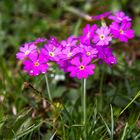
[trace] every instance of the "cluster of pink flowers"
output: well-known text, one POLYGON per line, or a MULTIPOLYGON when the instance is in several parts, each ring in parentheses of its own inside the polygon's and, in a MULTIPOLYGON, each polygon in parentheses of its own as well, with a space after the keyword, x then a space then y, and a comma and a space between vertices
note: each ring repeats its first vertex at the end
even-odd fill
POLYGON ((19 50, 21 50, 15 55, 18 59, 23 61, 23 69, 31 76, 36 76, 40 74, 45 74, 49 67, 50 63, 50 62, 54 62, 58 64, 59 68, 66 72, 70 73, 71 78, 72 77, 76 77, 79 79, 83 78, 87 78, 89 76, 94 74, 94 69, 97 67, 92 63, 96 60, 103 61, 108 65, 112 65, 117 63, 116 57, 114 56, 112 52, 112 48, 110 48, 113 38, 118 39, 123 42, 128 42, 128 39, 130 39, 134 37, 134 30, 131 29, 131 18, 125 15, 123 11, 118 11, 113 15, 109 12, 93 17, 93 19, 101 20, 106 17, 111 20, 113 20, 113 21, 109 26, 104 23, 106 22, 103 23, 101 27, 99 27, 95 24, 92 25, 88 24, 84 27, 82 34, 82 35, 77 37, 73 36, 68 37, 66 40, 63 40, 59 43, 55 37, 51 37, 50 39, 43 38, 39 38, 32 42, 29 42, 22 45, 19 50), (41 45, 39 44, 43 44, 42 47, 38 47, 41 45))

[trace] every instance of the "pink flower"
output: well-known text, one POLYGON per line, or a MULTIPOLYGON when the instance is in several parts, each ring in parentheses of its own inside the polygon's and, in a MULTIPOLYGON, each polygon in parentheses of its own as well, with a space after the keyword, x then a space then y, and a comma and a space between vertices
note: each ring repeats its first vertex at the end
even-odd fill
POLYGON ((69 36, 67 40, 62 40, 60 44, 61 44, 63 48, 70 47, 70 46, 73 47, 75 46, 77 42, 77 38, 74 36, 70 36, 70 38, 69 36))
POLYGON ((83 34, 80 38, 80 41, 83 43, 90 44, 91 38, 93 38, 95 30, 97 29, 97 25, 95 24, 90 27, 90 24, 87 24, 85 28, 83 30, 83 34))
POLYGON ((125 21, 125 22, 133 20, 132 19, 125 15, 125 13, 121 11, 117 11, 113 17, 113 15, 109 16, 109 19, 111 19, 115 21, 116 22, 120 23, 125 21))
POLYGON ((53 36, 51 36, 50 39, 46 40, 48 41, 48 44, 52 44, 56 46, 58 46, 60 44, 57 39, 53 36))
POLYGON ((59 68, 63 70, 64 72, 68 72, 67 68, 68 70, 68 66, 70 66, 70 61, 66 60, 60 60, 62 61, 56 62, 59 64, 59 68))
POLYGON ((62 52, 60 56, 61 59, 64 60, 72 58, 72 57, 81 52, 81 49, 77 46, 73 48, 71 47, 66 47, 66 48, 62 50, 62 52))
POLYGON ((90 64, 91 60, 91 58, 83 55, 82 57, 78 56, 76 56, 70 61, 71 65, 67 67, 69 68, 67 69, 70 73, 70 76, 73 77, 77 77, 79 79, 86 78, 90 75, 94 74, 95 65, 94 64, 90 64))
POLYGON ((112 49, 106 46, 99 46, 97 47, 98 53, 98 57, 99 59, 104 61, 106 64, 111 65, 118 63, 117 62, 116 57, 113 55, 112 50, 112 49))
POLYGON ((80 46, 82 50, 82 54, 87 55, 85 56, 92 58, 90 59, 95 58, 96 58, 98 53, 98 51, 94 45, 91 46, 91 45, 80 44, 80 46))
POLYGON ((18 49, 21 51, 17 53, 16 56, 17 59, 21 60, 25 59, 28 55, 35 52, 37 47, 34 43, 26 43, 18 49))
POLYGON ((62 49, 60 45, 58 44, 52 43, 48 43, 50 44, 45 44, 43 49, 42 47, 42 52, 45 56, 46 57, 50 60, 53 61, 59 61, 60 57, 60 55, 62 52, 61 51, 62 49))
POLYGON ((42 52, 39 54, 36 52, 33 53, 28 56, 28 59, 23 62, 24 68, 25 71, 28 72, 29 75, 32 76, 38 76, 40 73, 45 74, 48 68, 48 63, 47 63, 48 61, 44 56, 42 53, 42 52))
POLYGON ((38 43, 46 42, 48 40, 46 38, 40 37, 42 38, 38 38, 33 42, 38 43))
POLYGON ((109 11, 107 12, 106 12, 102 14, 100 14, 96 16, 92 16, 92 19, 95 20, 100 20, 104 18, 109 16, 110 14, 111 16, 111 12, 109 11))
POLYGON ((134 30, 130 29, 131 27, 131 23, 129 22, 122 22, 121 26, 119 23, 113 22, 110 26, 111 32, 116 39, 117 37, 120 41, 124 42, 128 42, 128 39, 130 39, 134 37, 134 30))
POLYGON ((97 29, 96 31, 96 35, 94 37, 92 41, 95 43, 97 43, 95 44, 101 46, 108 45, 109 43, 112 39, 112 37, 108 35, 110 35, 110 29, 106 26, 104 27, 103 25, 102 27, 97 29))

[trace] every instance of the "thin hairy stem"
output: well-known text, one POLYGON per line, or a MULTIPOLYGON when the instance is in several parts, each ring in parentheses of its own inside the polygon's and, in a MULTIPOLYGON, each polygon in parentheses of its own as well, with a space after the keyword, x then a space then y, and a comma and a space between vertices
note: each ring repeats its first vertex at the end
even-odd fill
POLYGON ((48 78, 46 74, 45 75, 46 84, 48 96, 50 101, 52 102, 52 97, 50 91, 48 80, 48 78))

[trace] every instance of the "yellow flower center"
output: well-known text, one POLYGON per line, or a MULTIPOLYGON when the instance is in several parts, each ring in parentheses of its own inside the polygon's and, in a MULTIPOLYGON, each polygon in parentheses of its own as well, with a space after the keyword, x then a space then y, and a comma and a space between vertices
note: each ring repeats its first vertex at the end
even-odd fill
POLYGON ((40 65, 39 64, 37 61, 34 63, 34 67, 35 65, 36 67, 40 65))
POLYGON ((80 65, 79 68, 80 70, 84 70, 84 66, 82 65, 80 65))
POLYGON ((55 56, 54 52, 49 52, 49 54, 52 58, 53 57, 55 56))
POLYGON ((102 33, 100 36, 100 40, 104 40, 105 38, 105 37, 102 33))
POLYGON ((124 32, 121 28, 120 30, 120 34, 123 34, 124 32))
POLYGON ((87 36, 89 39, 90 35, 90 32, 88 32, 87 36))
POLYGON ((27 55, 31 52, 29 50, 26 50, 25 55, 27 55))
POLYGON ((89 56, 92 54, 89 52, 85 53, 89 56))
POLYGON ((72 56, 72 53, 70 51, 67 56, 70 57, 72 56))

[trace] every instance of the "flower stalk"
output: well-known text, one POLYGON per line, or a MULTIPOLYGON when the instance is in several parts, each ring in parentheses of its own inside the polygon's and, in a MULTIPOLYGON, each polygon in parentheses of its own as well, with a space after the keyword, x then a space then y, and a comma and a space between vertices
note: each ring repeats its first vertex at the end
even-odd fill
POLYGON ((84 87, 83 94, 83 123, 85 126, 86 122, 86 79, 84 79, 84 85, 83 89, 84 87))
POLYGON ((45 74, 46 85, 48 96, 50 101, 52 102, 52 97, 50 91, 48 80, 47 74, 45 74))
POLYGON ((86 118, 87 114, 86 109, 86 80, 88 79, 84 78, 83 83, 83 89, 82 100, 83 114, 83 118, 84 132, 84 139, 86 139, 86 118))

